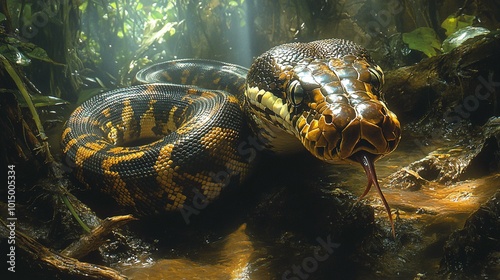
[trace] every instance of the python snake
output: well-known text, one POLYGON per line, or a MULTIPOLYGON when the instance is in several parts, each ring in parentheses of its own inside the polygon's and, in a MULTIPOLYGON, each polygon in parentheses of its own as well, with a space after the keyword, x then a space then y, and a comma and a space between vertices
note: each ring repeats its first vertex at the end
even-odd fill
POLYGON ((118 203, 144 215, 183 209, 193 204, 193 200, 200 197, 209 202, 217 198, 224 188, 243 183, 251 168, 256 147, 279 153, 289 153, 305 148, 314 156, 328 163, 361 163, 368 177, 368 184, 361 198, 375 185, 386 208, 394 231, 390 209, 379 187, 373 163, 396 148, 400 139, 401 131, 398 119, 379 98, 384 76, 382 70, 374 62, 365 49, 350 41, 339 39, 329 39, 305 43, 290 43, 274 47, 255 59, 250 69, 226 63, 206 60, 178 60, 157 64, 144 69, 135 76, 143 84, 110 91, 93 97, 80 105, 69 117, 62 135, 62 152, 72 166, 75 177, 84 184, 110 194, 118 203))

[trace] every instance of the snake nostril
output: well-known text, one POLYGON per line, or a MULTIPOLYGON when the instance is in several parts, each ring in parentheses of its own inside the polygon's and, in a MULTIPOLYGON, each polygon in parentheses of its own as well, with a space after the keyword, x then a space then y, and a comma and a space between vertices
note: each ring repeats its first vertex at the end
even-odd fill
POLYGON ((316 154, 318 155, 322 155, 320 156, 324 155, 325 151, 325 148, 323 147, 316 147, 316 154))
POLYGON ((377 149, 375 146, 365 139, 360 139, 356 144, 353 150, 355 151, 359 149, 360 150, 365 150, 369 152, 377 151, 377 149))
POLYGON ((398 143, 396 140, 391 140, 387 141, 388 143, 389 151, 392 151, 397 147, 398 143))

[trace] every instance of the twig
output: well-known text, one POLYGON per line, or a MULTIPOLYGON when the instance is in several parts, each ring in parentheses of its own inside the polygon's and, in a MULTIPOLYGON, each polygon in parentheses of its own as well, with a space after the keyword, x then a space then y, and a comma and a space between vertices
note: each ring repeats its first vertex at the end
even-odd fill
POLYGON ((138 220, 131 215, 125 215, 121 216, 117 216, 104 219, 101 224, 90 232, 89 234, 84 236, 77 241, 73 243, 61 252, 61 254, 70 257, 76 258, 80 258, 95 250, 105 242, 105 237, 115 229, 133 220, 138 220))
MULTIPOLYGON (((119 280, 125 279, 127 278, 117 271, 107 267, 79 261, 76 259, 65 256, 52 251, 21 231, 16 230, 16 244, 27 253, 34 265, 33 267, 40 265, 47 270, 56 270, 66 279, 84 278, 87 279, 110 279, 119 280)), ((1 232, 8 230, 4 220, 0 220, 0 224, 1 232)))

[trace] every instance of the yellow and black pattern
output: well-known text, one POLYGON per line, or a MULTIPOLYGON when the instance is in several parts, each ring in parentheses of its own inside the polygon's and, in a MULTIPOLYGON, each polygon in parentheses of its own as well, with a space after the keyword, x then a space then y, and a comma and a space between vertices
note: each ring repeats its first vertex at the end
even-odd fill
POLYGON ((291 152, 305 148, 324 162, 360 162, 369 176, 367 192, 372 184, 378 186, 372 162, 395 150, 399 142, 401 130, 397 118, 379 98, 384 74, 363 48, 349 41, 332 39, 305 43, 285 44, 274 48, 256 58, 250 69, 226 63, 206 60, 178 60, 157 64, 140 71, 135 78, 140 85, 107 92, 85 102, 72 113, 62 136, 62 152, 73 165, 75 177, 88 186, 109 193, 122 205, 130 207, 137 213, 148 214, 181 209, 191 205, 196 195, 201 193, 208 203, 216 198, 224 188, 241 183, 249 172, 252 162, 240 149, 251 133, 259 136, 266 148, 274 152, 291 152), (220 172, 230 175, 221 180, 220 172))
POLYGON ((248 160, 237 153, 238 145, 248 133, 239 100, 221 91, 212 91, 186 86, 159 84, 147 84, 112 91, 96 96, 84 103, 74 111, 68 121, 62 137, 63 152, 74 164, 74 173, 76 178, 90 187, 99 189, 113 196, 119 204, 130 207, 139 214, 148 214, 178 209, 187 204, 192 204, 194 196, 199 192, 210 202, 230 183, 239 185, 249 171, 248 160), (222 170, 231 170, 231 178, 227 180, 219 180, 217 172, 222 170), (134 145, 139 141, 147 141, 151 142, 143 145, 134 145))
POLYGON ((153 65, 140 71, 136 75, 137 83, 146 84, 153 82, 160 83, 167 83, 189 85, 194 85, 200 88, 225 91, 242 101, 245 88, 246 77, 248 69, 238 65, 213 60, 193 59, 181 59, 179 60, 169 61, 153 65))

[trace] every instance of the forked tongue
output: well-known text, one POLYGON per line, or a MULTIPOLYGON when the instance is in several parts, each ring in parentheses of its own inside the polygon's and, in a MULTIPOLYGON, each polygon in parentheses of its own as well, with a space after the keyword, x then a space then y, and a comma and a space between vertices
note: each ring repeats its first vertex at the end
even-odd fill
POLYGON ((370 190, 372 185, 376 185, 375 186, 383 203, 389 218, 391 224, 392 232, 393 237, 395 238, 395 229, 390 207, 385 198, 382 192, 378 182, 374 164, 373 156, 369 153, 362 151, 355 153, 355 158, 362 166, 367 176, 368 182, 367 186, 365 190, 362 195, 358 199, 358 203, 370 190))

